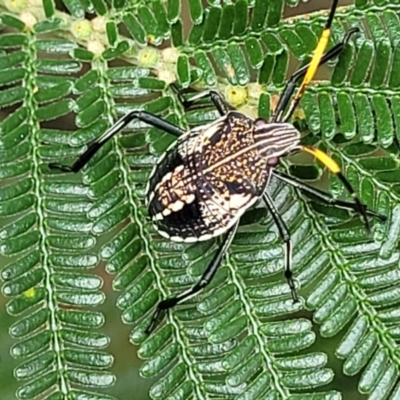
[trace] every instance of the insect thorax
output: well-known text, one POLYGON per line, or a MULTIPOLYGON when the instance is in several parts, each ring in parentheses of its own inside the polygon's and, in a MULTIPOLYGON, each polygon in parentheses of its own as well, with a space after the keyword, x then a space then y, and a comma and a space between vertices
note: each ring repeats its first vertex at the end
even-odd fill
POLYGON ((150 177, 147 195, 150 215, 160 233, 174 240, 194 241, 207 239, 225 232, 262 194, 268 180, 268 158, 281 156, 298 143, 299 134, 290 124, 269 124, 265 121, 252 119, 238 112, 231 112, 211 124, 191 130, 183 136, 162 156, 150 177))

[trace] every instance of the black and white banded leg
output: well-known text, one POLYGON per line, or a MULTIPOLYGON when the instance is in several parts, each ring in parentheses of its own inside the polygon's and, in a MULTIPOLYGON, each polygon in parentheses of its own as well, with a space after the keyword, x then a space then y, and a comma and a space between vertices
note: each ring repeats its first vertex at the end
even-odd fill
POLYGON ((291 239, 290 232, 275 205, 272 198, 267 191, 264 192, 263 199, 278 229, 281 238, 285 245, 285 276, 290 289, 293 300, 294 303, 299 301, 297 295, 291 267, 292 261, 292 244, 291 239))
POLYGON ((150 333, 157 325, 160 318, 164 312, 173 307, 184 302, 197 294, 207 286, 209 285, 216 273, 221 263, 226 252, 231 244, 238 227, 239 222, 236 222, 234 226, 229 229, 213 258, 201 277, 198 283, 185 292, 177 296, 161 301, 157 306, 150 323, 145 333, 150 333))
POLYGON ((86 150, 77 160, 72 166, 68 166, 56 163, 50 163, 48 168, 57 169, 66 172, 78 172, 88 163, 93 156, 106 142, 136 119, 146 123, 152 126, 178 137, 186 132, 179 127, 163 119, 145 111, 132 111, 120 119, 102 135, 88 146, 86 150))

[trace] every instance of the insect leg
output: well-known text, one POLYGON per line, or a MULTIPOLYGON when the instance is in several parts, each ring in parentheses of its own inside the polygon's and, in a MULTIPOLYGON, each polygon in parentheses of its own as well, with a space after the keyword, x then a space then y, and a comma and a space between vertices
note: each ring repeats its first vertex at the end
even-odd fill
MULTIPOLYGON (((284 89, 281 95, 277 106, 274 112, 271 122, 281 121, 283 113, 288 105, 292 97, 297 85, 300 80, 304 78, 309 68, 311 63, 309 63, 299 69, 291 76, 286 84, 284 89)), ((320 66, 333 59, 342 53, 350 39, 353 34, 359 32, 359 28, 351 28, 345 35, 342 41, 337 44, 326 53, 322 57, 318 65, 320 66)), ((287 121, 289 117, 285 116, 284 120, 287 121)))
POLYGON ((329 155, 325 153, 321 150, 317 148, 313 148, 304 146, 301 146, 301 149, 306 152, 313 155, 316 158, 324 165, 328 168, 328 170, 337 176, 342 183, 345 188, 354 200, 355 205, 357 210, 362 217, 364 221, 365 227, 367 232, 370 233, 370 225, 367 217, 366 208, 361 202, 359 198, 350 183, 343 174, 339 165, 329 155))
POLYGON ((291 238, 289 230, 286 225, 278 211, 273 201, 268 192, 264 192, 263 199, 278 229, 280 236, 283 241, 285 245, 285 276, 291 291, 293 302, 299 302, 297 295, 292 272, 291 268, 292 258, 292 245, 291 238))
POLYGON ((72 166, 68 166, 60 164, 54 163, 49 164, 49 168, 54 169, 58 169, 65 172, 77 172, 83 168, 90 160, 97 151, 112 137, 128 125, 132 120, 137 119, 159 129, 179 137, 186 132, 177 126, 170 123, 161 118, 149 113, 145 111, 132 111, 120 119, 102 135, 88 146, 86 150, 77 160, 72 166))
MULTIPOLYGON (((317 198, 322 202, 331 205, 341 208, 358 212, 358 208, 356 204, 352 202, 343 201, 338 199, 333 198, 329 193, 326 193, 318 189, 304 183, 282 172, 273 169, 273 175, 277 178, 291 185, 300 190, 317 198)), ((364 204, 363 206, 367 215, 378 218, 384 221, 388 218, 380 214, 368 209, 364 204)))
POLYGON ((212 280, 219 267, 221 264, 222 260, 232 241, 236 232, 238 225, 238 221, 228 232, 224 238, 212 260, 197 284, 185 292, 175 297, 163 300, 159 303, 148 328, 146 329, 146 333, 152 332, 156 325, 161 315, 167 310, 177 305, 182 303, 195 295, 207 286, 212 280))
POLYGON ((186 108, 188 108, 192 105, 199 100, 209 97, 221 116, 227 114, 228 109, 219 93, 213 90, 209 90, 204 92, 199 93, 188 99, 185 99, 182 93, 175 84, 170 84, 170 88, 173 90, 181 104, 186 108))

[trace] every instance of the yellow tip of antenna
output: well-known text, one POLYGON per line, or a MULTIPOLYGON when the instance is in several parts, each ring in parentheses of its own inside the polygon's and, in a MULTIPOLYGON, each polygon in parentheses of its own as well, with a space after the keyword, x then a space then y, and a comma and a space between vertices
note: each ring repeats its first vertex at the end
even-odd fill
POLYGON ((331 34, 331 29, 324 29, 318 43, 308 69, 304 78, 296 94, 295 99, 299 99, 303 94, 309 84, 313 78, 316 72, 327 47, 331 34))
POLYGON ((367 215, 366 206, 363 205, 349 182, 344 176, 341 172, 340 166, 329 156, 321 150, 316 148, 311 148, 303 146, 302 150, 311 154, 316 158, 341 180, 341 181, 354 200, 358 211, 362 217, 364 221, 366 229, 368 234, 370 233, 370 226, 367 215))
POLYGON ((302 149, 306 152, 313 155, 316 158, 332 172, 332 173, 337 174, 341 172, 341 169, 339 165, 329 156, 321 150, 316 148, 303 147, 302 149))

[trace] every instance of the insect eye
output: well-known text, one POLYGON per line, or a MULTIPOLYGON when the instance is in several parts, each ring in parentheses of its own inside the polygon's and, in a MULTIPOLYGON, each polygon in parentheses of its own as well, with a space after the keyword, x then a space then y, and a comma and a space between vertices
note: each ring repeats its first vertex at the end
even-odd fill
POLYGON ((267 160, 267 165, 270 167, 274 167, 272 168, 276 167, 279 163, 279 157, 272 156, 274 157, 268 157, 267 160))
POLYGON ((265 127, 268 123, 268 121, 264 119, 260 118, 259 118, 255 120, 254 124, 256 128, 261 128, 265 127))

